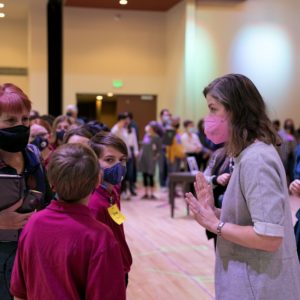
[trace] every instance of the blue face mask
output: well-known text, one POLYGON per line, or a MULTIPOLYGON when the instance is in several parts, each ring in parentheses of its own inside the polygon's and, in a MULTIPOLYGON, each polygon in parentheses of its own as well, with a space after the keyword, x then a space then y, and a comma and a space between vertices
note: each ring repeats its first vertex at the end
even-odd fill
POLYGON ((60 131, 56 131, 56 135, 58 140, 63 141, 64 133, 65 135, 65 130, 58 130, 60 131))
POLYGON ((123 179, 124 179, 126 172, 126 166, 124 166, 120 163, 118 163, 113 166, 109 168, 104 169, 103 172, 104 172, 103 179, 104 182, 107 182, 113 185, 115 185, 120 184, 123 179))
POLYGON ((46 139, 42 136, 36 136, 34 140, 30 143, 36 145, 39 149, 41 151, 45 149, 45 147, 46 149, 49 143, 47 139, 46 139))

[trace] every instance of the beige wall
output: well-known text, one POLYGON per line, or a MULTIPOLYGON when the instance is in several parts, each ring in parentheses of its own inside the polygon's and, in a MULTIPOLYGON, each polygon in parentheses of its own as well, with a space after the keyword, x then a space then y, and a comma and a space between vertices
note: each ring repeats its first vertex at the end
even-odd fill
POLYGON ((249 0, 236 5, 216 6, 204 4, 198 4, 197 11, 198 51, 212 54, 206 54, 208 61, 204 62, 205 73, 198 80, 202 82, 209 82, 212 73, 218 76, 232 72, 242 73, 250 77, 258 87, 267 103, 271 118, 279 118, 283 120, 288 117, 294 118, 297 124, 300 125, 299 115, 300 111, 300 67, 300 58, 298 54, 300 50, 299 22, 297 20, 300 7, 300 0, 249 0))
POLYGON ((47 11, 46 6, 47 0, 31 0, 29 5, 28 18, 28 55, 29 77, 28 79, 29 83, 29 88, 30 98, 33 103, 33 108, 37 110, 42 114, 48 113, 48 96, 47 57, 47 11))
MULTIPOLYGON (((0 53, 0 67, 28 68, 28 55, 27 26, 27 20, 17 20, 12 21, 6 20, 1 20, 0 31, 1 40, 0 53)), ((28 80, 27 76, 16 76, 0 75, 0 82, 3 83, 10 82, 14 83, 19 86, 28 94, 28 80)))
POLYGON ((184 78, 184 68, 185 36, 185 3, 183 2, 177 5, 167 12, 166 17, 166 38, 165 42, 166 52, 166 72, 164 89, 164 93, 163 97, 159 103, 159 108, 169 108, 172 113, 176 115, 182 115, 184 112, 185 83, 184 78))
POLYGON ((165 13, 107 10, 71 8, 66 6, 64 14, 64 105, 76 102, 76 93, 105 93, 109 92, 127 94, 158 94, 158 102, 162 101, 162 91, 164 87, 166 53, 165 48, 166 27, 165 25, 165 13), (111 82, 116 79, 122 80, 124 85, 121 89, 114 89, 111 82))

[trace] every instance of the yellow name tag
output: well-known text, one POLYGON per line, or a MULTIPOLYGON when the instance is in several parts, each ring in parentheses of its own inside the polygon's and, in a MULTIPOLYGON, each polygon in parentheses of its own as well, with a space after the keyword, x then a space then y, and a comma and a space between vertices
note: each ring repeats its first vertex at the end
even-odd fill
POLYGON ((112 205, 112 206, 108 208, 108 212, 111 217, 115 222, 116 223, 119 225, 120 225, 124 222, 126 218, 125 217, 120 211, 117 205, 116 204, 112 205))

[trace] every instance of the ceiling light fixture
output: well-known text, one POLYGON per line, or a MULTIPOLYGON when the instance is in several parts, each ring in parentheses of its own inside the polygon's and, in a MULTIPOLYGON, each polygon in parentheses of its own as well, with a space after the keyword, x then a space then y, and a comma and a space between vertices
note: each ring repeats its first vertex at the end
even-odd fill
POLYGON ((96 97, 96 100, 101 101, 103 98, 103 96, 99 95, 96 97))
POLYGON ((122 5, 125 5, 129 2, 126 0, 121 0, 118 2, 122 5))
POLYGON ((5 6, 5 4, 4 3, 0 3, 0 8, 4 8, 5 6))
POLYGON ((0 18, 4 18, 5 17, 5 13, 0 13, 0 18))
POLYGON ((113 97, 113 93, 110 92, 108 93, 107 94, 108 97, 113 97))

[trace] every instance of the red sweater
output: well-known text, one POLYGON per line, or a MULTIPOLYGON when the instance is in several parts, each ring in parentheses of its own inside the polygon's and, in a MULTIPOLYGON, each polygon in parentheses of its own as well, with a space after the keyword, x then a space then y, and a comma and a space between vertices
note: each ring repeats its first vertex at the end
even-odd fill
POLYGON ((15 296, 22 299, 36 299, 51 300, 55 299, 74 300, 86 299, 91 300, 126 300, 125 291, 124 274, 122 266, 122 260, 118 244, 109 228, 95 220, 87 206, 79 204, 68 204, 56 201, 52 201, 46 209, 33 215, 25 226, 20 238, 12 275, 11 286, 11 293, 15 296))
POLYGON ((110 216, 107 209, 111 206, 110 201, 114 204, 117 204, 120 210, 120 186, 114 186, 112 191, 110 194, 104 187, 100 186, 94 191, 95 192, 91 195, 88 206, 91 210, 92 214, 94 215, 97 220, 107 225, 112 231, 114 235, 120 246, 121 253, 123 262, 124 272, 129 273, 132 262, 132 256, 126 241, 124 231, 123 224, 119 225, 116 223, 114 221, 110 216))

